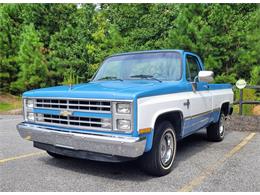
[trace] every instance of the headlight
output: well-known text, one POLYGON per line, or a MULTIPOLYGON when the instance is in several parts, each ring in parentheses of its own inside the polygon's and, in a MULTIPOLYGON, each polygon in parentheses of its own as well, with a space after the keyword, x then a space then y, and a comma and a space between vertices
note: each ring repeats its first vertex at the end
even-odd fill
POLYGON ((31 99, 27 99, 26 102, 26 107, 29 108, 33 108, 34 106, 34 101, 31 99))
POLYGON ((27 116, 28 121, 34 121, 34 113, 28 113, 27 116))
POLYGON ((129 103, 117 103, 116 109, 117 113, 122 114, 130 114, 131 112, 131 107, 129 103))
POLYGON ((117 129, 122 130, 130 130, 131 128, 131 121, 129 120, 122 119, 118 119, 117 122, 117 129))

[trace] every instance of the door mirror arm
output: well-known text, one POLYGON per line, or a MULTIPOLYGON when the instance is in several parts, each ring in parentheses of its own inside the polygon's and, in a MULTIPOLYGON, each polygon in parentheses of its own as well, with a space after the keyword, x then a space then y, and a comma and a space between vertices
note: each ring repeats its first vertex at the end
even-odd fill
POLYGON ((199 82, 199 76, 198 75, 194 77, 193 83, 199 82))
POLYGON ((194 92, 196 92, 197 88, 197 82, 191 82, 192 86, 193 93, 194 92))
POLYGON ((199 82, 199 77, 197 76, 195 76, 193 82, 191 82, 192 86, 193 93, 194 92, 196 92, 197 88, 197 82, 199 82))

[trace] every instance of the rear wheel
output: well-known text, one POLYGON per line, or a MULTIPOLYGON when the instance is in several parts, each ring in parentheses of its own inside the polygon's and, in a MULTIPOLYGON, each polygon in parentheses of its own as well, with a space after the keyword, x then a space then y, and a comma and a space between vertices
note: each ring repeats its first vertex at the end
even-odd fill
POLYGON ((208 140, 213 141, 222 141, 224 139, 225 133, 225 125, 226 117, 223 112, 221 112, 218 122, 212 124, 208 127, 207 128, 207 134, 208 140))
POLYGON ((141 165, 143 169, 143 170, 152 175, 159 176, 163 176, 171 172, 171 171, 173 167, 173 163, 175 158, 176 150, 176 134, 174 129, 172 125, 169 121, 163 121, 158 124, 158 126, 154 129, 156 129, 153 141, 153 145, 151 150, 143 155, 141 158, 141 165))

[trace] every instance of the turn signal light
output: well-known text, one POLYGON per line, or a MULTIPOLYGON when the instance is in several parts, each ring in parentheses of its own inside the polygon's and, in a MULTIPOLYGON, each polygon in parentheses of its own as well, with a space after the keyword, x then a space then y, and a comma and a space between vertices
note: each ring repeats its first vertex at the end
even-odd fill
POLYGON ((151 132, 151 128, 145 128, 143 129, 139 129, 139 134, 151 133, 149 132, 151 132))

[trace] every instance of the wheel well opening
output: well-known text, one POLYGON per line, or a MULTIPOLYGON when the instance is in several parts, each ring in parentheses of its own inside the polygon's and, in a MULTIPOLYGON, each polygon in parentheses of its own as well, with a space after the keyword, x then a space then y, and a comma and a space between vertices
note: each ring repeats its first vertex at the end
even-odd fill
POLYGON ((229 113, 229 102, 225 102, 227 103, 223 103, 221 107, 221 112, 223 112, 226 117, 229 113))
POLYGON ((177 111, 173 111, 175 112, 170 112, 162 114, 156 119, 155 126, 155 132, 156 130, 156 126, 161 122, 166 120, 170 122, 173 126, 174 127, 177 138, 178 140, 181 137, 182 123, 183 116, 181 112, 177 111))

